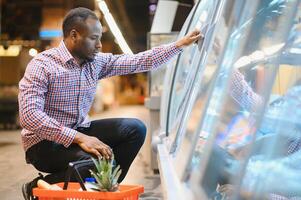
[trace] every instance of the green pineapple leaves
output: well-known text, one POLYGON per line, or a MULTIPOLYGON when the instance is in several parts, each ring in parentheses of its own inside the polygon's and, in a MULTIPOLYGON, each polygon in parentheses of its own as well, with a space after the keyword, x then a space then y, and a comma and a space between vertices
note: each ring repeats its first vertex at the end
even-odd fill
POLYGON ((114 161, 114 157, 113 156, 111 160, 107 160, 104 158, 98 157, 98 159, 96 159, 92 158, 93 161, 96 168, 96 171, 90 170, 91 175, 96 179, 97 184, 100 191, 116 191, 118 188, 118 179, 121 174, 121 170, 119 165, 115 167, 114 161))

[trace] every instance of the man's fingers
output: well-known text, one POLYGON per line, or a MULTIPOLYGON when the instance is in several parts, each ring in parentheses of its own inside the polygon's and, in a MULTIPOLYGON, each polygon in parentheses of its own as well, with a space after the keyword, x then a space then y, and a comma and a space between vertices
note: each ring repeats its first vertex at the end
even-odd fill
POLYGON ((104 157, 109 160, 110 158, 111 160, 112 156, 113 153, 110 147, 101 147, 103 148, 99 148, 101 149, 99 150, 103 157, 104 157))
POLYGON ((201 32, 199 31, 194 31, 192 35, 195 36, 201 35, 201 32))
POLYGON ((105 159, 110 159, 112 156, 112 151, 110 147, 104 143, 99 140, 98 138, 91 136, 87 136, 85 141, 79 143, 79 146, 85 151, 92 154, 96 155, 98 157, 102 157, 100 156, 107 158, 105 159))
POLYGON ((204 37, 202 33, 200 33, 192 37, 198 39, 200 38, 204 38, 204 37))
POLYGON ((112 152, 110 148, 108 148, 106 149, 108 156, 109 154, 109 158, 113 157, 112 156, 112 152))
POLYGON ((101 155, 99 151, 95 149, 92 149, 91 152, 92 153, 96 155, 98 157, 102 156, 101 155))
POLYGON ((112 150, 111 152, 110 148, 108 148, 97 146, 99 147, 90 150, 90 154, 91 153, 97 156, 98 157, 102 157, 100 158, 104 157, 106 159, 111 159, 112 155, 112 150))
POLYGON ((110 159, 111 156, 108 150, 106 149, 108 148, 102 147, 98 147, 97 149, 100 154, 107 159, 110 159))
POLYGON ((192 42, 196 42, 201 39, 202 40, 204 38, 202 34, 200 34, 195 36, 194 36, 190 38, 192 42))
POLYGON ((106 148, 105 147, 105 151, 107 156, 106 157, 107 159, 111 159, 112 155, 112 152, 110 147, 106 148))

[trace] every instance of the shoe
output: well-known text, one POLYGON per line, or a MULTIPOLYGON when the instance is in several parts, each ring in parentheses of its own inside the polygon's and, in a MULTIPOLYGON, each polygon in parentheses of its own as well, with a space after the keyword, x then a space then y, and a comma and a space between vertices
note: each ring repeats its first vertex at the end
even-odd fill
POLYGON ((24 199, 25 200, 33 200, 34 198, 32 194, 32 187, 31 189, 30 184, 31 182, 27 183, 24 183, 22 186, 22 192, 24 199))
POLYGON ((39 179, 43 179, 44 178, 42 174, 40 173, 39 172, 39 176, 31 181, 32 182, 24 183, 22 186, 22 192, 24 199, 25 200, 37 200, 38 198, 33 196, 32 189, 36 187, 37 187, 37 183, 39 179))

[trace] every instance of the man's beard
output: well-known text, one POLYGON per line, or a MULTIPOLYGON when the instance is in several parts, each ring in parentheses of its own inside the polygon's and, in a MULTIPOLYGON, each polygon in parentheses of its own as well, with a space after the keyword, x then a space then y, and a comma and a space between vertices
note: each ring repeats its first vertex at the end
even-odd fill
POLYGON ((91 58, 92 57, 88 57, 84 60, 87 62, 93 62, 95 59, 95 57, 91 58))

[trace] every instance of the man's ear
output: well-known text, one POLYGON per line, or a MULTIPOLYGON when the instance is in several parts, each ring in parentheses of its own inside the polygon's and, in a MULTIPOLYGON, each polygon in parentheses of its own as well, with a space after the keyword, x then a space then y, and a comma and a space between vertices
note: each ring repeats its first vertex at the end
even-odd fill
POLYGON ((74 29, 73 28, 70 32, 70 38, 74 41, 78 39, 78 35, 79 33, 74 29))

